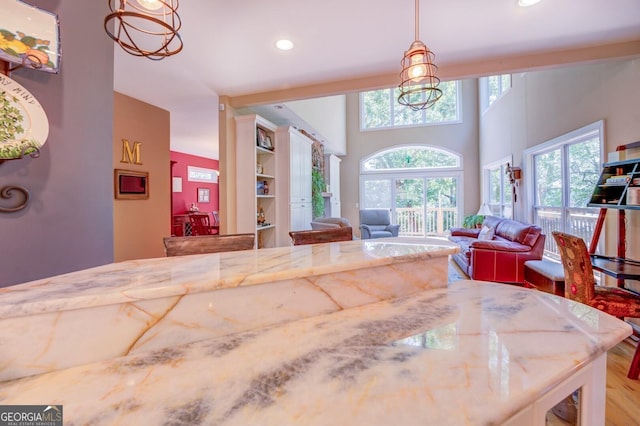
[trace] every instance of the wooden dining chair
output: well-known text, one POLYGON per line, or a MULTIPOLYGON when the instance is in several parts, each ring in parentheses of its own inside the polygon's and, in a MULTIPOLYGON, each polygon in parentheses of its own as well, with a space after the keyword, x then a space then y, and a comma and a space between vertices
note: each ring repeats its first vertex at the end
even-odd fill
POLYGON ((213 234, 219 234, 220 226, 220 222, 219 215, 218 211, 212 211, 211 215, 212 217, 212 223, 210 227, 212 235, 213 234))
POLYGON ((255 242, 255 234, 251 233, 243 234, 207 235, 180 237, 163 237, 166 255, 170 257, 175 256, 223 252, 246 250, 250 250, 254 248, 255 242))
MULTIPOLYGON (((590 255, 583 239, 576 236, 556 231, 552 233, 558 247, 563 264, 565 279, 565 297, 590 306, 621 319, 626 318, 640 318, 640 294, 616 287, 608 287, 600 285, 596 285, 590 255)), ((640 345, 639 343, 631 363, 628 375, 630 379, 638 379, 640 372, 640 345)), ((634 328, 634 334, 639 335, 634 328)))
POLYGON ((189 218, 191 225, 191 229, 192 235, 210 235, 214 234, 210 221, 208 213, 195 213, 189 214, 189 218))
POLYGON ((353 239, 352 234, 352 227, 342 227, 340 228, 331 228, 319 230, 312 230, 292 231, 288 232, 294 245, 302 245, 344 241, 349 241, 353 239))

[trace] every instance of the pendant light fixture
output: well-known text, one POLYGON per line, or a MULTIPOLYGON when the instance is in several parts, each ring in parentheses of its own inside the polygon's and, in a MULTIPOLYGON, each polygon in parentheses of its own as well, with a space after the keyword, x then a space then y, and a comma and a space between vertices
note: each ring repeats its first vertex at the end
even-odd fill
POLYGON ((160 60, 180 52, 183 47, 182 40, 178 32, 181 26, 181 21, 177 12, 178 0, 107 0, 111 13, 105 17, 104 26, 108 35, 127 52, 135 56, 140 56, 155 60, 160 60))
POLYGON ((402 65, 400 91, 398 102, 403 105, 410 107, 414 111, 422 110, 431 107, 439 100, 442 95, 442 90, 438 88, 440 80, 436 75, 437 67, 433 62, 435 56, 433 52, 428 49, 424 43, 419 40, 419 0, 415 0, 415 40, 404 54, 401 64, 402 65))

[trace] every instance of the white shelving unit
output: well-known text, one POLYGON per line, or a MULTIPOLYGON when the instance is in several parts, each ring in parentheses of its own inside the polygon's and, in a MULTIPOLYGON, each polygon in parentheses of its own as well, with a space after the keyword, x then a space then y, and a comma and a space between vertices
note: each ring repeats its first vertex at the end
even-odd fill
POLYGON ((257 115, 235 116, 236 130, 236 174, 237 233, 256 233, 256 244, 258 248, 276 247, 277 193, 277 156, 276 125, 257 115), (259 133, 269 139, 272 150, 258 145, 259 133), (263 212, 262 225, 260 214, 261 210, 263 212))

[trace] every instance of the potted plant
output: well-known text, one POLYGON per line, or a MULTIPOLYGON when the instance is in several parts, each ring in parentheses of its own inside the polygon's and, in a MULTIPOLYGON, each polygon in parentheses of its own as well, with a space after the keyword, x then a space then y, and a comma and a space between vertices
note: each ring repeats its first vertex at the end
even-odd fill
POLYGON ((481 228, 485 217, 485 215, 481 215, 475 214, 474 215, 470 215, 465 217, 463 221, 463 227, 468 228, 481 228))
POLYGON ((324 176, 318 169, 314 168, 312 170, 312 214, 314 219, 324 216, 324 199, 322 193, 326 187, 324 176))

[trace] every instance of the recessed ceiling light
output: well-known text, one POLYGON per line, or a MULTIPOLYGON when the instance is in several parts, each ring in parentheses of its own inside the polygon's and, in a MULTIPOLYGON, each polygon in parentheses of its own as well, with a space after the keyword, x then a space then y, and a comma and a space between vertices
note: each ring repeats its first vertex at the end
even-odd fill
POLYGON ((518 5, 522 7, 527 7, 532 6, 540 2, 542 0, 518 0, 518 5))
POLYGON ((291 40, 285 39, 280 39, 282 40, 278 40, 275 44, 278 49, 285 51, 291 50, 294 46, 294 44, 291 40))

